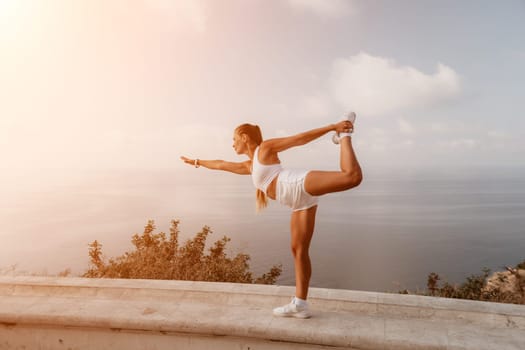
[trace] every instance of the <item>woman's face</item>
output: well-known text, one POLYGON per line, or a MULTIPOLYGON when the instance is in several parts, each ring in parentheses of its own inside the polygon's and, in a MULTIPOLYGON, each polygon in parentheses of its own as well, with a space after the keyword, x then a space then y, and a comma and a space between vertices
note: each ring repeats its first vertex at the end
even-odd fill
POLYGON ((246 144, 242 136, 237 133, 234 133, 233 142, 233 147, 235 151, 237 154, 241 154, 245 153, 246 148, 246 144))

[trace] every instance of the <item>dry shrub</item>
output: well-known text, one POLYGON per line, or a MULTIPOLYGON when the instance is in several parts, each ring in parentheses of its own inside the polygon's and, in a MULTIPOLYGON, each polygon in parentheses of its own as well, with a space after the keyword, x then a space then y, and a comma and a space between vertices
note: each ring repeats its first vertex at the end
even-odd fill
MULTIPOLYGON (((454 285, 445 281, 440 284, 441 278, 438 274, 433 272, 428 275, 427 286, 427 290, 422 292, 416 292, 415 294, 430 296, 495 302, 518 304, 525 304, 523 282, 516 278, 509 278, 508 273, 497 273, 490 275, 490 269, 483 269, 481 274, 468 276, 463 283, 454 285)), ((516 266, 516 271, 521 268, 525 267, 525 262, 516 266)), ((401 294, 413 294, 406 290, 398 292, 401 294)))
POLYGON ((228 257, 226 253, 226 247, 231 238, 225 236, 216 242, 207 250, 205 249, 208 236, 212 231, 207 225, 191 239, 187 240, 183 245, 179 245, 179 220, 172 220, 169 238, 164 232, 154 233, 155 227, 154 221, 150 220, 141 235, 135 234, 132 238, 133 250, 115 258, 104 259, 102 252, 102 245, 96 240, 89 245, 90 266, 83 276, 94 278, 113 278, 179 280, 249 283, 268 284, 274 284, 282 271, 281 265, 274 265, 266 274, 253 278, 249 265, 250 255, 240 253, 232 257, 228 257))

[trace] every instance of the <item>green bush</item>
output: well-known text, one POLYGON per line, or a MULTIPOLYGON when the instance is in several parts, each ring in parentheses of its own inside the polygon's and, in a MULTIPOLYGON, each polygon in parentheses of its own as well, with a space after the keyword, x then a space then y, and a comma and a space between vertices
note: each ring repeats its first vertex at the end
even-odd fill
POLYGON ((274 284, 282 271, 282 265, 275 265, 266 273, 254 279, 249 267, 250 255, 240 253, 232 258, 228 257, 225 250, 230 238, 225 236, 213 244, 208 250, 208 255, 205 249, 207 238, 212 231, 207 225, 191 239, 187 240, 183 245, 179 245, 179 220, 172 220, 169 238, 164 232, 154 233, 155 227, 154 221, 150 220, 141 235, 135 234, 132 238, 133 250, 115 258, 111 258, 106 263, 102 253, 102 245, 96 240, 89 245, 90 266, 83 276, 94 278, 119 278, 142 279, 181 280, 246 283, 274 284))

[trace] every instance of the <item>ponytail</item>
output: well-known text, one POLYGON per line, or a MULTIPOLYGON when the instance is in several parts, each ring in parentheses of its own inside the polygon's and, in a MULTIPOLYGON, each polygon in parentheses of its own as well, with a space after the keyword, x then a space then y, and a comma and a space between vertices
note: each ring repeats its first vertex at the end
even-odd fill
POLYGON ((257 189, 256 192, 256 211, 259 212, 265 208, 267 207, 268 202, 267 197, 265 193, 259 189, 257 189))

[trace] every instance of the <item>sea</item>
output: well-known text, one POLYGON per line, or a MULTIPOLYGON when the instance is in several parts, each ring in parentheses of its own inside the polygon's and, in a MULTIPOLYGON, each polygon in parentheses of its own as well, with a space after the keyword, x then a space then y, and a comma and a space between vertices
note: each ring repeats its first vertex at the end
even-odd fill
MULTIPOLYGON (((505 266, 513 266, 525 260, 525 169, 500 169, 480 168, 457 171, 379 171, 368 173, 360 186, 348 191, 326 195, 320 198, 315 231, 310 249, 313 271, 311 282, 312 287, 388 292, 425 290, 429 273, 434 272, 450 283, 460 283, 468 276, 482 273, 482 269, 503 270, 505 266)), ((228 245, 228 254, 246 253, 250 255, 250 268, 256 276, 266 272, 274 265, 281 264, 284 269, 276 284, 294 285, 293 262, 290 251, 290 210, 272 201, 267 209, 260 213, 255 211, 255 192, 249 176, 234 176, 230 174, 189 173, 170 169, 151 171, 122 169, 117 171, 88 171, 76 176, 62 174, 43 181, 30 181, 36 176, 23 176, 2 181, 0 188, 0 274, 20 274, 53 275, 70 268, 72 275, 80 275, 89 267, 88 245, 95 240, 101 243, 105 258, 116 257, 132 249, 131 236, 142 231, 148 220, 154 220, 158 232, 169 232, 170 220, 180 220, 181 241, 192 237, 206 225, 212 229, 208 245, 226 235, 231 239, 228 245)))

